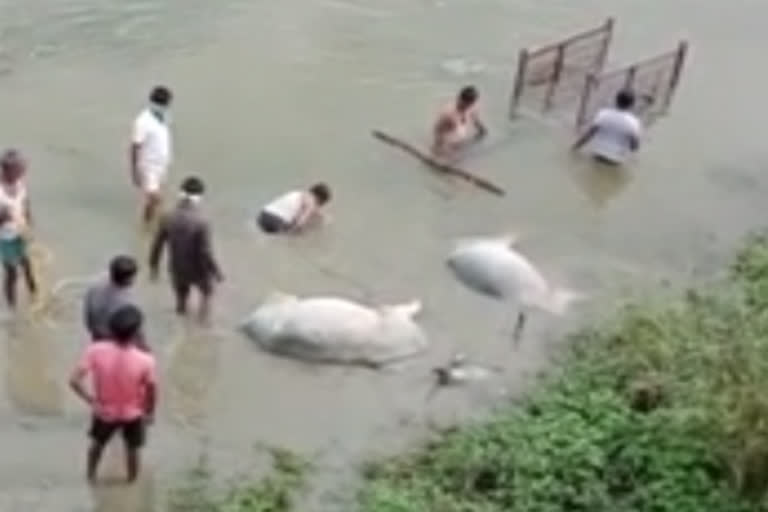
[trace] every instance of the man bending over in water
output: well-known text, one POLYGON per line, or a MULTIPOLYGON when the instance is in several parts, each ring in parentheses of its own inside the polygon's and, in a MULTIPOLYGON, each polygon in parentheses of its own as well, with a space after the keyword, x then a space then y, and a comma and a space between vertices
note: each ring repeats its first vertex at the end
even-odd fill
POLYGON ((286 193, 264 206, 256 220, 260 227, 266 234, 273 234, 290 232, 297 233, 309 226, 314 221, 327 219, 322 209, 333 197, 329 186, 323 183, 318 183, 305 190, 296 190, 286 193))
POLYGON ((439 157, 453 157, 461 150, 473 142, 480 141, 487 133, 487 129, 481 121, 476 111, 476 106, 478 99, 477 89, 473 86, 466 86, 460 90, 455 103, 441 112, 436 121, 433 130, 434 139, 432 149, 433 155, 439 157))
POLYGON ((589 128, 577 139, 572 148, 573 151, 577 151, 586 145, 593 158, 602 163, 615 166, 623 164, 631 153, 636 152, 639 148, 642 131, 642 123, 632 110, 635 104, 635 94, 628 90, 622 90, 616 95, 614 107, 604 108, 598 111, 589 128))

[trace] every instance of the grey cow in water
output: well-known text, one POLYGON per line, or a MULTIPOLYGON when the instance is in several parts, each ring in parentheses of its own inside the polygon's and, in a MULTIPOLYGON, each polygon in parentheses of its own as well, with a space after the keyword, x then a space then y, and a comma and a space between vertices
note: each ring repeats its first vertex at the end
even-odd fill
POLYGON ((428 345, 427 336, 414 319, 423 307, 418 300, 400 304, 371 307, 338 297, 311 297, 303 298, 283 293, 274 293, 262 303, 242 325, 241 330, 263 348, 273 353, 313 362, 355 364, 377 367, 413 356, 425 350, 428 345))
POLYGON ((525 324, 527 311, 534 309, 544 310, 552 314, 563 314, 571 303, 583 297, 580 293, 563 288, 554 287, 529 260, 514 248, 516 237, 510 235, 496 238, 478 238, 459 242, 447 259, 446 264, 460 282, 472 290, 495 299, 516 303, 519 307, 512 338, 516 344, 520 341, 525 324))

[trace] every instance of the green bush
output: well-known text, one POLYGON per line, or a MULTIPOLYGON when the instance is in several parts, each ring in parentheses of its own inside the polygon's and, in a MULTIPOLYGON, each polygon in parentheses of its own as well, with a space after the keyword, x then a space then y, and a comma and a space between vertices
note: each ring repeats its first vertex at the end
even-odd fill
POLYGON ((753 236, 736 258, 727 280, 686 293, 681 299, 660 304, 646 302, 623 307, 611 323, 575 334, 561 371, 547 379, 532 396, 486 423, 464 427, 443 435, 419 451, 371 465, 365 471, 366 483, 360 497, 362 512, 619 512, 768 512, 765 496, 768 488, 768 243, 768 236, 753 236))

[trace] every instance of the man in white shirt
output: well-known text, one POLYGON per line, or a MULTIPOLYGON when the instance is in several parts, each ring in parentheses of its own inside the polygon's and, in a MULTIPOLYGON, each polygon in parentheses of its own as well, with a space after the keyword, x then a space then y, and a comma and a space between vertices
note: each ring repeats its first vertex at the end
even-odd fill
POLYGON ((331 188, 326 184, 321 182, 313 185, 306 190, 296 190, 288 192, 275 199, 263 207, 256 220, 263 232, 270 234, 289 233, 299 233, 316 220, 328 220, 322 209, 332 198, 331 188))
POLYGON ((133 183, 143 192, 145 199, 143 218, 147 225, 154 219, 161 201, 163 186, 167 178, 168 169, 172 160, 172 139, 169 127, 169 110, 172 100, 172 92, 164 86, 156 86, 149 95, 149 106, 138 115, 133 124, 130 157, 131 170, 133 183))
POLYGON ((631 91, 623 90, 617 94, 614 108, 602 108, 596 115, 587 131, 580 136, 573 146, 574 152, 589 143, 589 151, 596 160, 611 165, 622 165, 630 154, 638 150, 642 131, 642 124, 638 117, 632 112, 635 102, 635 96, 631 91))

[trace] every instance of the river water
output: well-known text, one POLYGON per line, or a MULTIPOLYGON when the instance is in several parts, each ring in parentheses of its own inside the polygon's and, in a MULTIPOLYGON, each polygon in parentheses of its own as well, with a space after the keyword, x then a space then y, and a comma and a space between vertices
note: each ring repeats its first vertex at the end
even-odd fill
MULTIPOLYGON (((82 480, 87 412, 66 389, 66 377, 84 344, 77 290, 67 286, 48 312, 6 321, 0 372, 0 511, 161 510, 160 497, 175 475, 205 453, 219 472, 231 476, 258 460, 257 442, 283 445, 317 457, 325 474, 337 475, 366 453, 390 450, 418 436, 429 422, 449 422, 485 408, 541 367, 555 334, 568 322, 536 315, 522 349, 513 353, 508 341, 510 312, 459 287, 441 262, 454 237, 517 230, 525 235, 521 247, 552 276, 590 294, 587 310, 600 312, 628 286, 647 286, 664 279, 681 282, 718 264, 745 230, 764 223, 765 163, 762 96, 768 75, 759 65, 766 42, 762 25, 767 5, 759 0, 709 1, 535 0, 315 0, 268 2, 261 0, 0 0, 0 144, 20 146, 32 162, 29 182, 41 241, 49 251, 44 266, 47 284, 100 271, 113 253, 145 251, 137 226, 138 204, 127 178, 126 149, 129 126, 151 86, 162 81, 174 88, 177 162, 172 172, 175 184, 187 173, 200 174, 209 184, 207 208, 215 224, 216 245, 228 279, 218 298, 215 325, 210 332, 182 325, 174 317, 166 284, 150 285, 142 278, 138 291, 148 315, 148 330, 162 367, 162 407, 147 450, 148 471, 135 487, 103 486, 91 492, 82 480), (672 49, 680 38, 689 38, 693 48, 670 116, 655 125, 629 177, 600 177, 566 153, 570 133, 525 120, 510 124, 505 116, 517 49, 598 24, 609 14, 619 19, 611 59, 622 62, 672 49), (390 373, 303 365, 262 354, 235 332, 234 325, 274 288, 299 294, 334 293, 381 303, 420 297, 425 303, 424 323, 434 344, 428 354, 390 373), (504 200, 436 179, 405 156, 369 137, 374 127, 423 143, 434 111, 468 81, 479 85, 494 147, 476 154, 464 164, 508 189, 504 200), (258 206, 275 194, 319 179, 333 184, 332 226, 299 240, 266 242, 248 224, 258 206), (505 378, 483 389, 447 391, 425 406, 429 367, 457 350, 506 367, 505 378)), ((103 470, 107 476, 121 476, 119 453, 109 453, 103 470)), ((315 507, 334 500, 333 494, 316 499, 315 507)))

